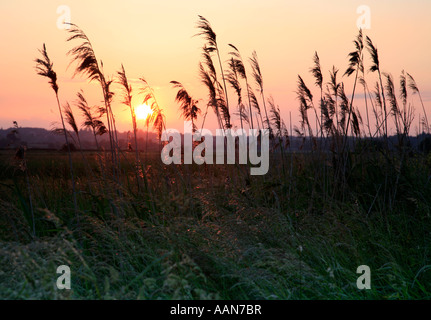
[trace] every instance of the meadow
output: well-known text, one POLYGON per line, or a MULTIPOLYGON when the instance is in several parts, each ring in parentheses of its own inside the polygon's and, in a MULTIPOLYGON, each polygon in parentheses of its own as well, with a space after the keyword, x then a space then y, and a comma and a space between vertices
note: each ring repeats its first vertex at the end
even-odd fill
MULTIPOLYGON (((241 177, 238 173, 230 176, 226 166, 179 165, 176 169, 161 162, 158 154, 152 154, 146 169, 148 192, 146 198, 137 192, 134 184, 133 153, 125 154, 122 186, 101 180, 99 175, 89 176, 80 154, 73 154, 78 192, 79 217, 75 216, 71 194, 71 180, 63 178, 68 174, 67 153, 29 152, 27 162, 29 190, 26 181, 26 174, 12 164, 13 152, 2 152, 1 199, 1 295, 3 299, 363 299, 425 299, 430 297, 429 253, 430 247, 430 186, 424 173, 430 166, 415 157, 405 171, 395 205, 390 209, 379 189, 384 182, 384 175, 377 165, 382 159, 378 158, 358 168, 351 180, 349 196, 343 199, 333 199, 315 185, 310 155, 292 155, 293 165, 291 178, 286 184, 273 163, 267 176, 241 177), (72 291, 60 291, 55 287, 56 269, 61 264, 70 265, 72 272, 72 291), (356 286, 356 267, 364 264, 370 266, 372 273, 372 290, 358 290, 356 286)), ((92 170, 96 171, 98 162, 95 153, 85 153, 92 170)))
MULTIPOLYGON (((323 78, 318 53, 314 54, 312 73, 316 81, 311 90, 299 75, 297 92, 301 117, 299 126, 286 126, 280 115, 280 107, 270 98, 265 97, 263 79, 256 51, 249 60, 251 75, 236 46, 231 45, 230 59, 224 69, 214 32, 206 18, 199 17, 197 27, 205 42, 200 67, 200 77, 209 94, 205 113, 180 82, 172 81, 173 88, 178 90, 177 100, 184 119, 193 121, 194 131, 204 127, 206 113, 213 109, 220 128, 232 129, 235 115, 241 128, 265 128, 270 132, 271 144, 269 173, 261 176, 249 175, 249 165, 164 165, 158 152, 150 152, 136 142, 136 111, 132 103, 133 92, 123 66, 113 80, 107 80, 85 33, 75 25, 70 26, 68 41, 79 42, 70 54, 78 73, 100 84, 105 105, 96 109, 89 107, 81 91, 74 103, 61 105, 56 73, 44 44, 36 61, 38 73, 48 80, 57 100, 61 126, 55 130, 66 138, 63 151, 11 150, 0 150, 0 298, 5 299, 429 299, 431 295, 430 253, 431 245, 431 156, 429 152, 429 127, 425 105, 411 98, 421 94, 411 74, 401 72, 398 94, 391 74, 381 72, 377 49, 370 39, 359 32, 342 82, 337 77, 338 69, 332 68, 328 82, 323 78), (127 150, 119 147, 116 137, 115 118, 111 103, 118 95, 130 110, 134 135, 127 150), (97 148, 93 151, 80 151, 79 124, 74 118, 77 109, 87 119, 82 126, 92 129, 97 148), (72 290, 58 290, 55 285, 58 265, 67 265, 71 267, 72 290), (414 103, 423 113, 420 118, 423 134, 418 146, 412 146, 410 129, 415 114, 414 103), (371 270, 371 290, 359 290, 356 285, 359 265, 368 265, 371 270), (354 105, 359 89, 363 90, 361 98, 367 107, 365 116, 354 105), (110 148, 98 147, 99 135, 109 135, 110 148), (293 133, 302 140, 301 151, 292 150, 293 133), (353 93, 346 94, 343 80, 353 82, 353 93), (370 92, 366 79, 375 76, 375 88, 370 92), (237 95, 234 103, 228 92, 228 84, 237 95), (389 136, 390 121, 397 132, 389 136), (111 88, 115 85, 122 87, 117 92, 111 88), (72 150, 72 138, 77 150, 72 150)), ((153 111, 146 121, 160 136, 166 127, 166 119, 149 84, 142 78, 144 101, 153 111)))

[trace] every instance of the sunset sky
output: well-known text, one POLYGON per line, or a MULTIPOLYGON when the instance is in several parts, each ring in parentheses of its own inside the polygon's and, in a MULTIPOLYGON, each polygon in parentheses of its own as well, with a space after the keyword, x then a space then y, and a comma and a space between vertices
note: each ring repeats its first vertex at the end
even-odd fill
MULTIPOLYGON (((0 1, 0 49, 2 57, 0 61, 0 127, 9 128, 15 119, 23 127, 51 127, 51 122, 59 120, 55 97, 46 80, 36 74, 34 59, 39 56, 38 50, 45 42, 58 76, 60 101, 74 103, 76 92, 82 89, 91 105, 100 104, 102 99, 100 86, 79 76, 73 79, 74 65, 68 66, 70 59, 66 54, 76 43, 66 43, 68 32, 57 28, 57 8, 61 5, 70 6, 71 21, 83 29, 91 40, 99 60, 103 60, 106 75, 114 76, 123 62, 128 77, 138 92, 139 78, 144 77, 154 89, 159 103, 166 115, 167 127, 181 129, 183 121, 174 100, 176 92, 169 83, 172 79, 181 82, 196 99, 202 99, 199 106, 205 111, 207 91, 198 78, 198 64, 201 60, 202 37, 194 37, 198 15, 202 15, 210 21, 218 39, 220 52, 224 61, 228 59, 229 42, 238 47, 244 58, 250 57, 253 50, 257 50, 267 97, 272 96, 281 109, 284 120, 288 125, 291 110, 293 126, 299 122, 298 102, 295 95, 297 75, 301 74, 309 87, 317 92, 309 72, 314 52, 318 51, 326 83, 332 64, 340 69, 340 77, 348 65, 348 53, 354 49, 353 42, 358 32, 356 22, 360 14, 356 12, 359 5, 368 5, 371 10, 371 29, 364 31, 378 47, 382 70, 394 76, 397 93, 400 72, 404 69, 415 77, 423 96, 425 105, 431 113, 431 36, 431 0, 399 1, 310 1, 265 0, 171 1, 150 0, 136 1, 23 1, 0 1)), ((120 132, 131 130, 129 110, 115 96, 113 106, 120 132)), ((210 110, 206 127, 213 130, 217 127, 214 114, 210 110)), ((353 80, 343 78, 350 99, 353 80)), ((230 89, 232 96, 231 110, 236 108, 234 92, 230 89)), ((139 105, 143 97, 135 97, 134 104, 139 105)), ((375 75, 367 74, 369 81, 373 83, 375 75)), ((239 125, 238 117, 234 116, 234 124, 239 125)), ((416 102, 416 111, 421 111, 420 105, 416 102)), ((143 129, 143 122, 137 125, 143 129)), ((357 104, 362 109, 359 100, 357 104)))

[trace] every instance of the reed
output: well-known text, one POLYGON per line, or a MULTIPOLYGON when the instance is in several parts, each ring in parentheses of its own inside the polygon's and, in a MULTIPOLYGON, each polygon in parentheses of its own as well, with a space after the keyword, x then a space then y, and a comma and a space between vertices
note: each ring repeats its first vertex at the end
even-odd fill
POLYGON ((79 217, 77 201, 76 188, 75 180, 74 175, 73 165, 69 141, 66 129, 62 110, 60 104, 59 96, 58 95, 59 87, 57 83, 57 75, 53 68, 53 63, 50 59, 47 52, 46 46, 44 43, 42 49, 39 51, 42 57, 35 60, 36 64, 36 70, 37 74, 41 76, 49 79, 49 83, 55 94, 56 99, 59 113, 67 147, 70 173, 72 184, 72 188, 73 202, 76 218, 79 227, 79 217))
POLYGON ((105 107, 101 110, 106 114, 110 144, 111 158, 112 162, 113 176, 118 182, 119 178, 118 145, 116 137, 115 121, 111 106, 111 102, 114 94, 110 89, 110 85, 112 84, 112 80, 108 80, 105 76, 103 70, 103 62, 98 62, 91 42, 83 30, 74 24, 70 24, 71 28, 67 31, 71 34, 67 39, 67 41, 79 41, 81 42, 67 53, 73 57, 71 63, 76 63, 75 75, 81 74, 87 77, 90 82, 95 81, 99 82, 102 90, 105 107))
POLYGON ((246 88, 247 92, 247 96, 249 104, 249 111, 250 123, 251 129, 254 129, 253 116, 252 108, 250 87, 248 81, 248 79, 245 66, 241 55, 238 48, 233 45, 234 44, 229 44, 229 46, 234 50, 228 53, 232 56, 231 61, 231 68, 234 68, 236 72, 240 75, 241 78, 245 80, 246 88))
POLYGON ((179 109, 184 120, 192 122, 192 128, 193 134, 197 129, 196 123, 198 115, 202 112, 198 106, 199 101, 190 96, 188 92, 180 82, 174 81, 169 82, 173 85, 173 87, 178 89, 175 100, 179 105, 179 109))
POLYGON ((266 106, 265 101, 264 89, 263 84, 263 78, 256 51, 253 51, 252 56, 250 59, 250 63, 252 67, 252 73, 253 77, 261 95, 265 113, 267 128, 270 132, 270 135, 272 135, 272 129, 270 124, 266 106))
MULTIPOLYGON (((209 66, 213 63, 208 61, 209 56, 211 52, 216 52, 219 64, 224 91, 224 96, 226 103, 223 102, 223 111, 225 120, 225 124, 226 128, 231 128, 230 119, 229 106, 229 102, 226 84, 224 73, 221 60, 216 34, 213 30, 208 20, 202 16, 198 15, 199 18, 196 26, 200 31, 194 36, 202 36, 206 40, 206 44, 204 48, 204 57, 206 53, 207 66, 209 66)), ((212 71, 213 75, 216 75, 214 68, 212 66, 212 71)))

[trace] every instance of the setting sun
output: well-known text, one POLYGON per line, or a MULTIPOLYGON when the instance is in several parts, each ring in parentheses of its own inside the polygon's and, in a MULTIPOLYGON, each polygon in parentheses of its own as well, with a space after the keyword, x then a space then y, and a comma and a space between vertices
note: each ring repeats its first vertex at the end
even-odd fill
POLYGON ((140 105, 135 108, 136 118, 139 120, 144 120, 148 118, 153 112, 153 111, 150 106, 147 105, 147 104, 144 104, 140 105))

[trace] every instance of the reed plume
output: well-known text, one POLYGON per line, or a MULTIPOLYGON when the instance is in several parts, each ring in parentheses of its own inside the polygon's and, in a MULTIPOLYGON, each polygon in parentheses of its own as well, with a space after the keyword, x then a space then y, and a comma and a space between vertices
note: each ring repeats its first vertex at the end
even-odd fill
POLYGON ((121 86, 123 93, 123 99, 122 103, 128 107, 129 107, 131 114, 132 123, 134 138, 135 147, 136 163, 139 164, 140 162, 139 156, 139 152, 137 138, 137 126, 136 115, 135 110, 132 104, 132 86, 129 84, 123 64, 122 64, 120 69, 117 73, 118 80, 117 81, 121 86))
POLYGON ((159 141, 161 144, 161 139, 163 131, 164 130, 166 129, 166 118, 163 112, 163 110, 164 109, 158 108, 154 111, 153 122, 153 128, 156 130, 159 141))
POLYGON ((94 137, 97 151, 99 150, 99 146, 97 138, 97 135, 101 136, 107 132, 107 130, 104 124, 100 119, 100 117, 94 114, 83 94, 82 90, 76 94, 78 99, 75 102, 76 107, 80 110, 84 118, 84 122, 82 127, 91 129, 94 137))
MULTIPOLYGON (((320 118, 320 123, 323 124, 323 114, 326 110, 322 110, 327 106, 324 105, 323 90, 323 77, 320 64, 320 60, 318 55, 316 51, 313 57, 313 63, 314 63, 313 67, 309 69, 311 73, 315 79, 315 84, 320 90, 320 112, 321 110, 320 118)), ((321 128, 321 137, 323 137, 323 128, 321 128)))
POLYGON ((339 134, 340 122, 339 123, 338 112, 338 92, 341 85, 337 80, 337 75, 339 71, 335 66, 333 66, 331 71, 330 72, 330 81, 327 85, 327 89, 328 93, 327 93, 326 97, 329 102, 328 107, 328 111, 330 115, 335 115, 336 125, 336 130, 337 134, 339 134))
POLYGON ((160 140, 165 123, 163 112, 159 105, 155 94, 153 88, 149 84, 147 80, 143 77, 140 78, 144 85, 141 89, 141 93, 144 94, 144 99, 142 103, 148 105, 149 101, 152 112, 145 120, 145 124, 147 128, 146 135, 146 158, 148 151, 148 144, 149 126, 151 122, 157 128, 159 136, 159 140, 160 140), (157 117, 157 124, 155 124, 155 120, 157 117))
POLYGON ((358 132, 356 125, 358 124, 357 119, 358 119, 353 108, 353 104, 358 76, 360 71, 363 71, 362 56, 362 52, 364 47, 363 42, 362 30, 360 29, 356 40, 354 40, 355 50, 349 53, 349 65, 344 74, 345 75, 349 76, 355 73, 355 78, 353 86, 352 95, 350 102, 350 105, 348 111, 348 119, 346 124, 345 135, 345 142, 342 149, 344 149, 347 143, 349 127, 350 123, 350 118, 353 117, 352 125, 356 127, 352 129, 357 136, 358 132))
POLYGON ((404 109, 407 103, 407 95, 408 97, 407 88, 407 82, 404 70, 402 70, 400 77, 400 97, 402 100, 404 109))
MULTIPOLYGON (((216 98, 216 102, 215 107, 217 112, 217 116, 220 118, 221 128, 225 127, 227 129, 231 128, 230 117, 230 113, 227 104, 226 100, 227 92, 223 90, 222 86, 218 80, 217 73, 213 64, 212 59, 210 55, 211 50, 204 46, 203 51, 204 64, 208 70, 208 74, 210 77, 212 82, 213 88, 207 86, 210 91, 214 90, 216 98), (222 124, 224 120, 224 125, 222 124)), ((206 83, 205 79, 203 82, 206 83)), ((202 75, 203 79, 205 77, 202 75)))
POLYGON ((245 80, 249 105, 250 124, 252 129, 254 129, 253 118, 252 106, 251 102, 250 87, 249 87, 247 75, 245 67, 240 53, 238 49, 233 44, 229 44, 229 45, 234 51, 229 52, 229 53, 232 57, 233 63, 235 66, 236 71, 237 71, 241 78, 245 80))
POLYGON ((239 111, 240 115, 241 129, 243 129, 243 117, 242 112, 243 114, 242 98, 242 94, 241 92, 242 90, 238 75, 239 75, 237 60, 236 60, 232 57, 229 61, 228 66, 229 64, 229 69, 226 74, 226 79, 231 86, 235 91, 237 95, 238 98, 237 107, 239 111))
POLYGON ((400 77, 400 96, 403 106, 403 123, 406 124, 406 120, 408 119, 408 115, 410 108, 407 107, 407 100, 408 96, 407 89, 407 83, 406 76, 404 70, 402 70, 400 77))
POLYGON ((247 114, 246 108, 244 104, 240 103, 242 104, 238 105, 238 111, 233 114, 237 115, 240 119, 241 127, 242 130, 243 128, 243 122, 247 123, 250 127, 250 120, 247 114))
POLYGON ((401 132, 400 131, 399 116, 401 116, 399 109, 398 104, 396 97, 393 79, 392 75, 384 73, 383 74, 385 78, 386 76, 386 85, 385 87, 387 94, 388 99, 390 104, 391 112, 394 117, 394 118, 397 134, 399 136, 401 132))
POLYGON ((316 51, 313 57, 313 61, 314 65, 310 70, 310 71, 315 79, 315 85, 319 87, 322 91, 323 80, 323 76, 321 71, 320 60, 318 55, 316 51))
POLYGON ((338 88, 338 93, 337 91, 338 96, 340 99, 340 112, 339 110, 340 116, 340 128, 342 133, 348 132, 346 130, 346 116, 349 112, 349 101, 345 93, 344 85, 342 82, 338 88))
POLYGON ((280 114, 280 108, 279 106, 275 104, 273 97, 272 96, 268 99, 268 103, 270 108, 271 118, 271 120, 275 129, 274 135, 280 139, 280 143, 281 143, 285 137, 286 140, 285 145, 288 146, 289 144, 289 136, 287 128, 280 114))
POLYGON ((387 135, 388 131, 387 122, 387 112, 385 95, 380 68, 380 65, 377 48, 373 45, 372 41, 367 35, 366 40, 366 42, 367 48, 371 56, 372 63, 369 69, 372 72, 378 72, 380 88, 382 99, 379 101, 382 103, 384 112, 384 119, 383 117, 384 129, 385 141, 387 141, 387 135))
POLYGON ((70 126, 78 138, 79 141, 79 131, 77 123, 74 115, 70 105, 67 101, 66 103, 63 107, 66 121, 70 126))
POLYGON ((259 128, 259 119, 260 117, 262 128, 263 130, 264 126, 264 123, 260 107, 256 96, 253 91, 251 87, 249 86, 248 88, 251 106, 254 108, 259 116, 259 117, 256 122, 259 128))
POLYGON ((296 92, 297 94, 297 98, 300 102, 300 107, 299 109, 301 117, 301 123, 300 121, 302 131, 300 135, 305 136, 305 132, 308 128, 310 139, 313 139, 313 132, 309 122, 308 114, 308 110, 312 108, 311 104, 312 98, 312 94, 310 90, 306 86, 301 76, 298 75, 298 88, 296 92))
POLYGON ((193 134, 197 128, 195 124, 199 113, 201 112, 200 108, 197 105, 198 101, 191 97, 187 91, 181 83, 176 81, 172 81, 170 82, 174 87, 179 89, 176 95, 175 101, 180 104, 180 110, 184 119, 192 121, 192 128, 193 134))
POLYGON ((429 133, 430 129, 430 128, 427 115, 423 101, 421 95, 420 91, 418 87, 414 78, 408 73, 407 72, 408 84, 409 88, 412 90, 413 94, 418 94, 422 107, 422 109, 424 113, 424 123, 427 129, 427 131, 425 132, 429 133))
MULTIPOLYGON (((208 102, 207 107, 212 107, 217 117, 220 129, 224 128, 220 112, 219 110, 222 103, 219 98, 217 92, 213 79, 214 79, 213 73, 211 71, 207 71, 201 63, 199 65, 199 73, 201 81, 208 89, 208 102)), ((203 128, 205 117, 202 126, 203 128)))
POLYGON ((253 51, 252 56, 250 59, 250 61, 252 68, 252 74, 256 84, 257 85, 262 98, 265 114, 266 119, 267 127, 270 131, 270 135, 271 133, 271 128, 268 115, 266 106, 265 101, 263 82, 263 78, 256 51, 253 51))
MULTIPOLYGON (((203 36, 207 42, 204 51, 208 53, 208 56, 212 52, 216 52, 218 58, 222 79, 223 81, 224 93, 226 101, 226 104, 224 113, 226 113, 225 118, 228 120, 230 120, 229 111, 229 103, 227 90, 224 73, 223 69, 216 37, 216 33, 212 29, 211 25, 207 19, 200 15, 199 14, 199 19, 196 26, 200 31, 194 36, 203 36)), ((231 126, 229 121, 228 121, 226 125, 229 129, 231 126)))
MULTIPOLYGON (((313 102, 313 95, 305 83, 300 75, 298 75, 298 87, 297 94, 302 106, 301 108, 304 108, 303 112, 309 109, 313 109, 315 113, 316 121, 316 126, 320 128, 321 128, 321 123, 317 114, 317 112, 313 102)), ((307 117, 307 122, 308 126, 310 125, 307 117)))

